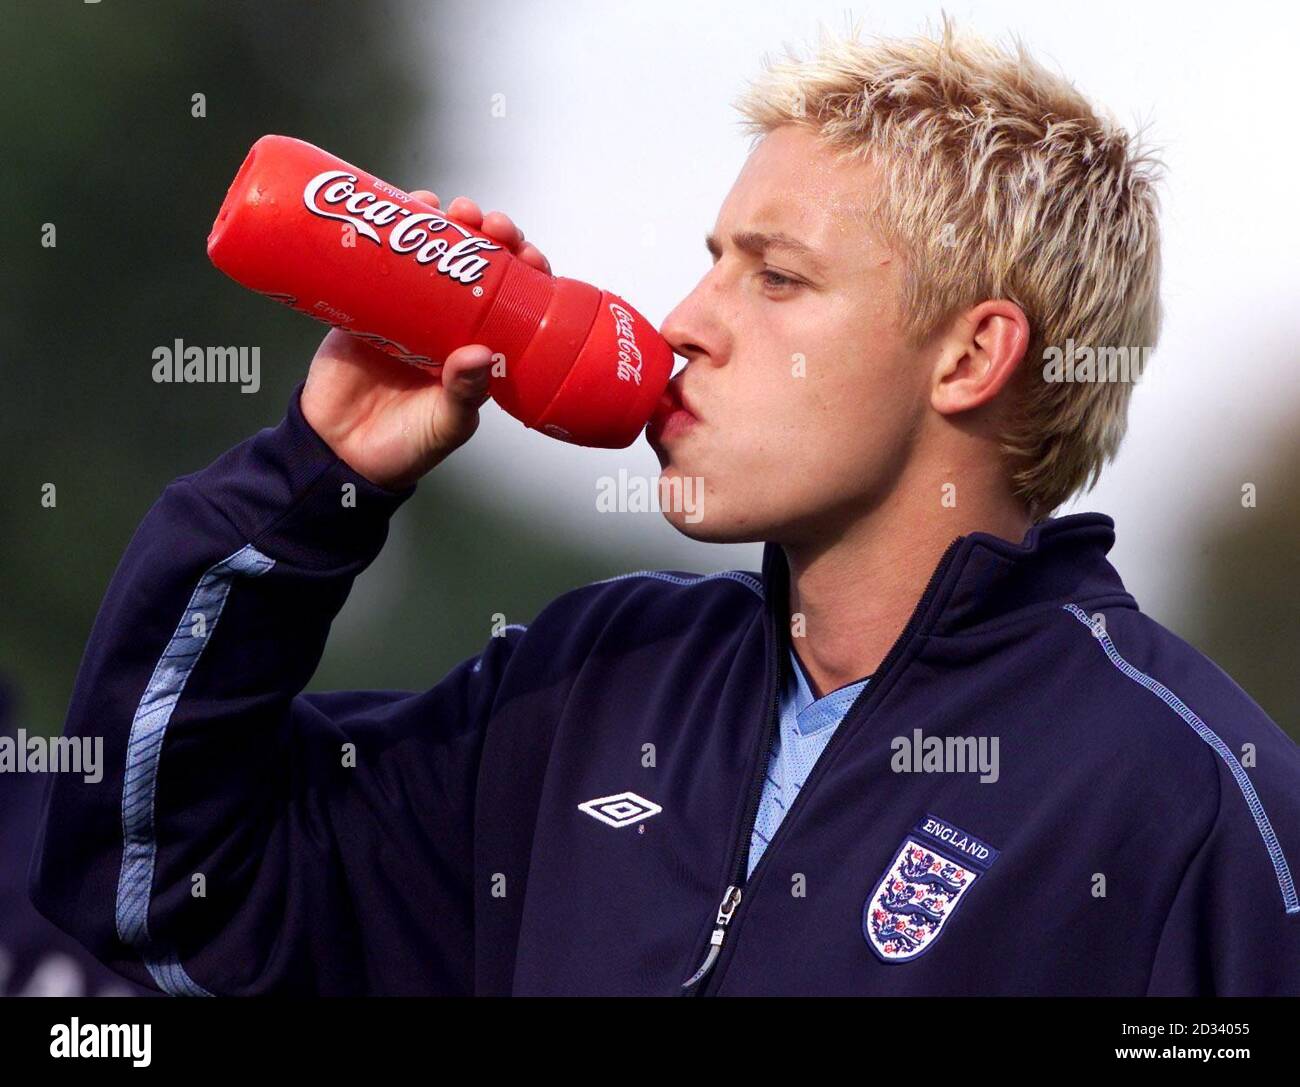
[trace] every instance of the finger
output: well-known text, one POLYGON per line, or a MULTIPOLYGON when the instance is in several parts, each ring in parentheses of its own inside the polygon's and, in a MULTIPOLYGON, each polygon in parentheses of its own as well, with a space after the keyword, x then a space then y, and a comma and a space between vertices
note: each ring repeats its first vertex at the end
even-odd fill
POLYGON ((517 250, 522 241, 522 232, 505 213, 498 211, 492 211, 483 217, 482 231, 495 240, 502 242, 513 251, 517 250))
POLYGON ((518 258, 526 263, 551 275, 551 267, 549 261, 533 243, 525 243, 517 252, 518 258))
POLYGON ((445 361, 442 371, 442 385, 452 398, 465 405, 476 409, 487 399, 493 354, 489 347, 479 344, 463 346, 452 352, 445 361))
POLYGON ((412 197, 436 208, 440 206, 439 198, 433 191, 418 189, 410 192, 412 197))
POLYGON ((477 230, 481 228, 483 221, 483 213, 477 204, 469 198, 464 196, 457 196, 446 209, 447 215, 464 225, 472 229, 477 230))

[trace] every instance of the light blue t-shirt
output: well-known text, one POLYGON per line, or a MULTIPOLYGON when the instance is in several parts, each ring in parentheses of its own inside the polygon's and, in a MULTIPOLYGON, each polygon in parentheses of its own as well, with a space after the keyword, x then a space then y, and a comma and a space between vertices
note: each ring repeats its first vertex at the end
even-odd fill
POLYGON ((809 773, 847 711, 869 681, 869 677, 815 699, 797 655, 790 648, 791 673, 785 680, 780 703, 778 729, 774 738, 760 803, 752 832, 746 879, 751 874, 809 773))

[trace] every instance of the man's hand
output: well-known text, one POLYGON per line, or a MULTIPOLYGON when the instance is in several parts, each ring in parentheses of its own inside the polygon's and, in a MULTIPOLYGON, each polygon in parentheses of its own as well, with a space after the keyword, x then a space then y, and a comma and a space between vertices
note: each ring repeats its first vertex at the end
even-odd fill
MULTIPOLYGON (((438 374, 407 364, 340 330, 330 331, 312 360, 300 401, 304 417, 341 460, 365 478, 382 487, 398 490, 414 483, 472 436, 479 423, 479 409, 487 398, 492 352, 486 345, 466 345, 451 353, 438 374)), ((494 211, 485 216, 473 200, 458 196, 446 210, 450 217, 503 243, 515 257, 550 274, 549 262, 504 213, 494 211)), ((426 190, 414 190, 411 196, 440 208, 438 196, 426 190)))

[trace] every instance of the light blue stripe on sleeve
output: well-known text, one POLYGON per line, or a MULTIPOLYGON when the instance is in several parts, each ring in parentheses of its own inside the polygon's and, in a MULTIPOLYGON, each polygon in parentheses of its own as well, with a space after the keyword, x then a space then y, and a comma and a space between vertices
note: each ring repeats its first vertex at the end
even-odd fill
POLYGON ((1300 903, 1289 867, 1277 837, 1254 787, 1243 767, 1221 738, 1166 686, 1134 667, 1120 655, 1103 626, 1097 624, 1076 604, 1068 604, 1063 607, 1089 629, 1100 645, 1109 661, 1125 676, 1154 694, 1185 722, 1219 757, 1228 767, 1241 792, 1262 839, 1274 869, 1286 914, 1300 913, 1300 903))
POLYGON ((214 630, 235 578, 260 576, 274 567, 274 562, 249 544, 207 570, 200 579, 176 629, 158 661, 136 711, 129 736, 122 802, 123 854, 115 907, 117 932, 122 941, 138 951, 155 982, 168 994, 195 996, 212 995, 190 978, 174 953, 157 947, 149 937, 148 916, 157 852, 154 809, 160 757, 166 731, 179 698, 214 630))

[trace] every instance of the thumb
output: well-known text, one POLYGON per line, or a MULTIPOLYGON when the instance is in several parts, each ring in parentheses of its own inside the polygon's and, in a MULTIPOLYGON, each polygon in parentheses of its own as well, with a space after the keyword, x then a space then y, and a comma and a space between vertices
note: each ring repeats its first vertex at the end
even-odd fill
POLYGON ((440 441, 452 446, 469 439, 477 427, 479 409, 489 396, 489 381, 493 355, 491 349, 484 345, 467 345, 451 353, 444 362, 441 377, 442 394, 438 397, 435 409, 434 428, 440 441))

